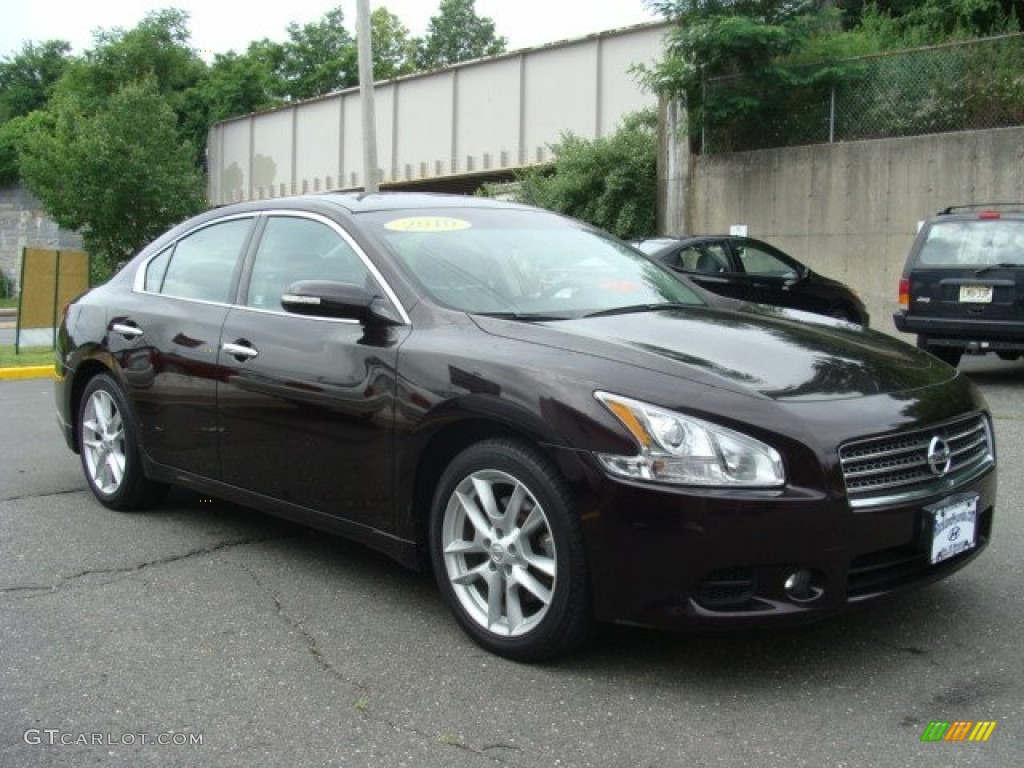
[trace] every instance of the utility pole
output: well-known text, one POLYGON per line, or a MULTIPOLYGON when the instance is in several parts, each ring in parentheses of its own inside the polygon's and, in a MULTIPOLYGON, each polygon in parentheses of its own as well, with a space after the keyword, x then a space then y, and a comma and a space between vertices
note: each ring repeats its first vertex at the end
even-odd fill
POLYGON ((371 32, 369 0, 357 0, 357 41, 361 107, 362 111, 364 190, 368 193, 378 192, 376 130, 371 32))

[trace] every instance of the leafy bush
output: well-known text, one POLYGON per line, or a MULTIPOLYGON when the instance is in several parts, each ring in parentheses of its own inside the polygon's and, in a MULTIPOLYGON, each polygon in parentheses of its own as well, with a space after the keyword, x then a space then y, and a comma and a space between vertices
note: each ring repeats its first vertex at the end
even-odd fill
POLYGON ((15 284, 12 278, 9 278, 3 270, 0 270, 0 299, 6 299, 14 296, 15 288, 15 284))
POLYGON ((519 201, 576 217, 623 238, 648 235, 655 232, 657 139, 657 119, 653 109, 628 116, 618 130, 608 136, 594 140, 588 140, 566 133, 560 142, 549 147, 556 158, 550 167, 529 170, 521 176, 519 188, 513 194, 519 201))

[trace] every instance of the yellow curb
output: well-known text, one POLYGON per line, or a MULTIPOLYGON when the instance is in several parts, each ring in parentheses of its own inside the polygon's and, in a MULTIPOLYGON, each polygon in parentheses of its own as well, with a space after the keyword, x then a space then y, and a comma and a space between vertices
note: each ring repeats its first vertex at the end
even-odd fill
POLYGON ((5 368, 0 368, 0 380, 16 380, 54 377, 55 370, 53 365, 47 365, 45 366, 29 366, 5 368))

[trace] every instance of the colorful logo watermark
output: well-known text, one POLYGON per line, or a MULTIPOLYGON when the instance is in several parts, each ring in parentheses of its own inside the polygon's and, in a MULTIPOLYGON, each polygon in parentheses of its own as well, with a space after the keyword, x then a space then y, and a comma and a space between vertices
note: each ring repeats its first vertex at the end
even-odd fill
POLYGON ((924 731, 920 740, 924 742, 936 742, 940 741, 955 742, 961 742, 965 741, 980 742, 988 741, 997 724, 997 721, 931 721, 924 731))

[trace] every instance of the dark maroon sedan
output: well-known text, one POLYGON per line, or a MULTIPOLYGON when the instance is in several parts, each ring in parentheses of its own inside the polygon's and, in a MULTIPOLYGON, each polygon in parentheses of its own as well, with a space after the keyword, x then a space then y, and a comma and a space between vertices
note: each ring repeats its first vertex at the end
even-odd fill
POLYGON ((672 629, 758 626, 826 616, 847 606, 944 577, 976 557, 989 541, 997 490, 991 416, 966 377, 927 354, 879 333, 844 322, 710 307, 663 268, 601 232, 544 211, 476 198, 399 194, 329 194, 231 205, 186 221, 151 244, 109 282, 72 303, 60 331, 57 398, 59 421, 97 499, 115 510, 155 504, 168 483, 180 484, 359 540, 410 566, 432 567, 444 597, 463 628, 484 648, 515 659, 537 660, 579 643, 596 619, 672 629))

